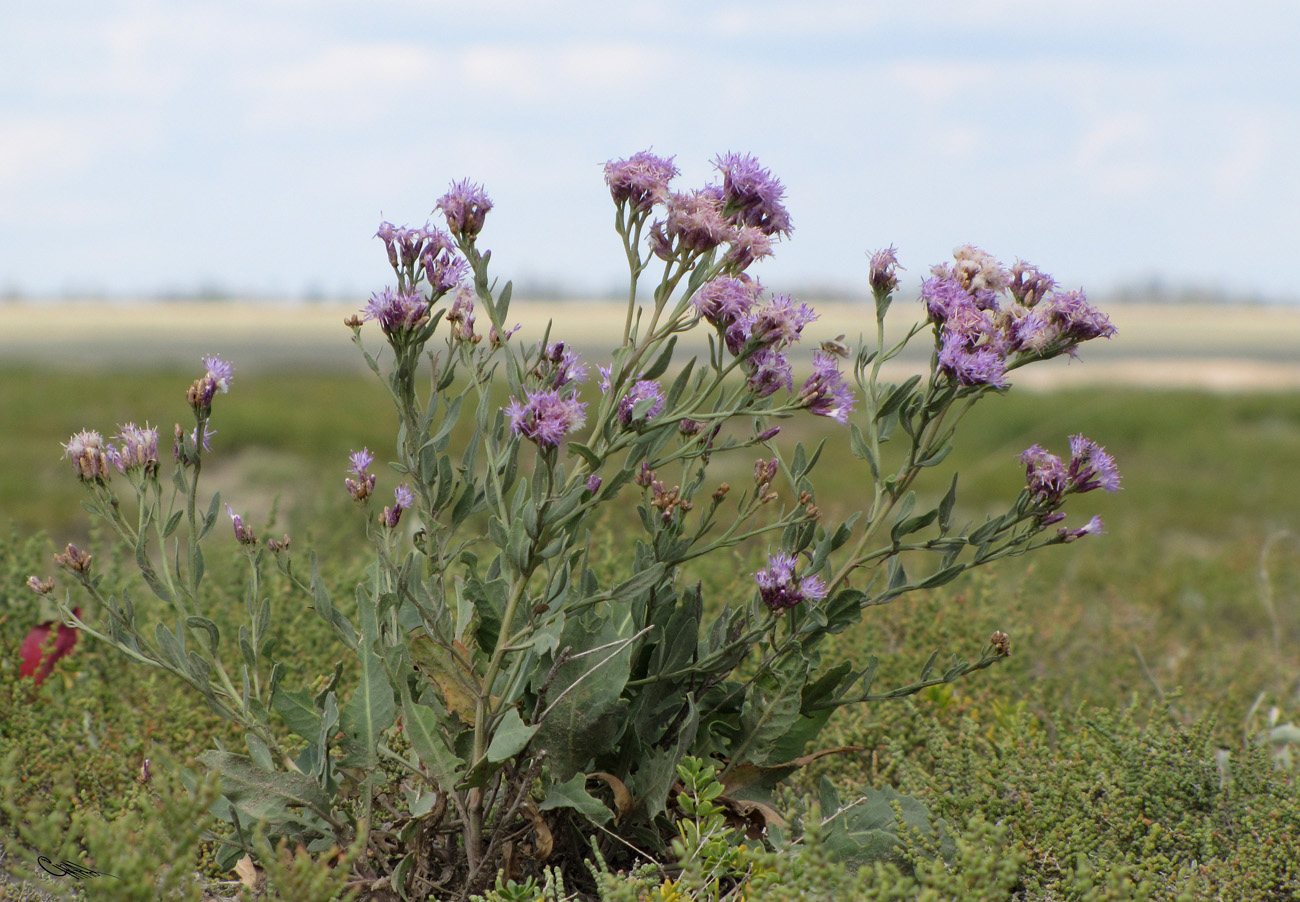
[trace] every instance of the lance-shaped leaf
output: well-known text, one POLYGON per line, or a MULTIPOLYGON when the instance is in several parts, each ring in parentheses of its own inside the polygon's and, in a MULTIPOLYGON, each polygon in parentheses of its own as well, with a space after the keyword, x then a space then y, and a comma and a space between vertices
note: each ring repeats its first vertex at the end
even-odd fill
POLYGON ((774 744, 791 729, 799 718, 801 695, 807 677, 808 661, 802 656, 792 655, 755 679, 751 684, 741 711, 741 742, 736 754, 739 763, 765 763, 772 754, 774 744))
POLYGON ((343 746, 345 753, 341 766, 372 767, 378 763, 377 747, 379 736, 396 722, 396 708, 393 688, 384 669, 382 657, 374 647, 378 639, 378 626, 374 599, 360 587, 357 594, 361 637, 357 651, 361 667, 361 677, 356 690, 345 706, 340 710, 340 725, 345 734, 343 746))
POLYGON ((201 762, 220 773, 223 795, 238 809, 253 818, 281 822, 295 819, 291 809, 306 808, 326 820, 330 818, 331 806, 327 794, 315 780, 303 774, 267 771, 257 766, 250 758, 228 752, 210 750, 198 756, 201 762))
MULTIPOLYGON (((842 805, 833 785, 823 776, 819 786, 822 815, 824 822, 823 842, 834 857, 852 868, 862 867, 889 857, 901 842, 899 835, 900 827, 895 809, 900 810, 904 826, 928 837, 934 837, 930 814, 922 803, 887 786, 883 790, 865 789, 863 798, 846 807, 842 805)), ((944 821, 936 822, 939 832, 937 845, 942 858, 951 863, 956 855, 955 840, 944 821)))

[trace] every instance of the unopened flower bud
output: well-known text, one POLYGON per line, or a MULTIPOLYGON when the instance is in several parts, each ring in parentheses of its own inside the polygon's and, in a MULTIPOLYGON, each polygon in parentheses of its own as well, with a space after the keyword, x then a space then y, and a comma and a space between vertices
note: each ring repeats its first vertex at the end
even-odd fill
POLYGON ((43 581, 34 575, 29 577, 26 584, 32 591, 39 595, 45 595, 52 591, 54 584, 52 577, 43 581))
POLYGON ((781 432, 781 426, 772 426, 757 435, 757 442, 767 442, 781 432))
POLYGON ((598 492, 602 483, 602 478, 599 476, 594 474, 588 478, 586 486, 588 492, 594 493, 598 492))
POLYGON ((81 551, 74 544, 67 544, 66 551, 53 557, 58 565, 77 573, 84 574, 88 572, 92 558, 92 556, 81 551))
POLYGON ((1010 640, 1007 634, 999 630, 994 631, 989 641, 995 653, 1001 657, 1007 657, 1010 653, 1010 640))
POLYGON ((247 545, 257 545, 257 540, 252 529, 244 526, 242 522, 242 518, 234 512, 231 506, 227 503, 226 508, 228 514, 232 520, 235 537, 239 543, 247 545))
POLYGON ((719 503, 723 500, 730 490, 730 485, 726 482, 722 482, 712 495, 714 501, 719 503))

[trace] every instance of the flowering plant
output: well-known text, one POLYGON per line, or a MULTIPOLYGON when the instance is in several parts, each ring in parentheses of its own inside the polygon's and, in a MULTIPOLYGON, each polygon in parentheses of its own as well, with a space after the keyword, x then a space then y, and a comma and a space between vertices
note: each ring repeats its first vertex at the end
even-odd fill
POLYGON ((400 417, 395 484, 375 472, 368 448, 352 453, 342 485, 366 515, 374 559, 347 609, 332 600, 313 557, 308 577, 295 568, 288 537, 262 544, 231 507, 234 534, 249 559, 248 620, 232 650, 203 612, 201 543, 219 519, 215 496, 204 514, 196 501, 215 395, 231 387, 232 367, 214 356, 187 394, 196 423, 174 429, 176 508, 163 498, 156 429, 122 426, 116 445, 83 431, 65 447, 91 506, 132 549, 146 584, 179 618, 142 634, 127 592, 104 593, 86 555, 70 547, 62 562, 104 614, 64 617, 135 658, 171 670, 247 731, 247 756, 222 749, 202 756, 223 778, 227 817, 241 838, 252 819, 317 849, 370 831, 358 875, 401 892, 484 888, 500 868, 518 873, 531 861, 578 858, 591 842, 610 860, 632 848, 665 855, 674 780, 687 755, 714 762, 728 816, 756 831, 781 820, 772 788, 828 749, 808 749, 836 707, 905 696, 988 666, 1009 653, 1009 637, 997 631, 975 660, 927 661, 914 683, 882 690, 874 685, 876 661, 822 667, 819 646, 875 605, 946 584, 971 567, 1102 531, 1099 521, 1063 526, 1067 497, 1120 483, 1113 460, 1091 440, 1072 436, 1068 462, 1035 445, 1022 454, 1027 486, 1004 513, 973 526, 955 520, 957 477, 937 503, 923 503, 912 484, 946 458, 961 417, 984 395, 1008 390, 1010 372, 1115 331, 1080 292, 1060 291, 1048 275, 1022 262, 1007 268, 976 247, 961 247, 922 284, 924 320, 890 346, 883 326, 899 284, 893 247, 870 258, 875 340, 854 352, 833 341, 812 354, 811 374, 797 386, 791 356, 816 311, 784 295, 770 295, 748 270, 793 231, 781 183, 749 155, 716 157, 721 183, 675 192, 675 163, 646 151, 604 167, 630 276, 622 341, 596 370, 598 395, 582 395, 592 367, 564 340, 522 341, 510 323, 511 283, 497 289, 478 241, 492 204, 481 185, 459 181, 437 203, 448 228, 380 226, 395 281, 346 322, 369 367, 383 381, 400 417), (267 559, 300 588, 357 663, 350 685, 336 674, 315 690, 286 687, 268 632, 272 612, 260 583, 267 559), (811 477, 822 450, 779 446, 780 421, 800 414, 833 420, 864 468, 861 508, 841 523, 827 522, 811 477), (699 563, 740 546, 767 548, 748 596, 714 603, 691 577, 699 563), (592 530, 603 507, 635 504, 634 528, 614 561, 591 553, 592 530), (934 341, 928 372, 894 385, 880 370, 928 327, 934 341), (743 486, 708 480, 711 462, 760 452, 743 486), (708 357, 674 365, 677 337, 697 327, 707 331, 708 357), (131 523, 111 486, 114 471, 129 481, 138 503, 131 523), (384 337, 381 351, 362 340, 372 320, 384 337), (653 265, 661 274, 644 301, 640 281, 653 265), (453 432, 469 417, 469 438, 453 447, 453 432), (375 813, 381 789, 392 817, 375 813))

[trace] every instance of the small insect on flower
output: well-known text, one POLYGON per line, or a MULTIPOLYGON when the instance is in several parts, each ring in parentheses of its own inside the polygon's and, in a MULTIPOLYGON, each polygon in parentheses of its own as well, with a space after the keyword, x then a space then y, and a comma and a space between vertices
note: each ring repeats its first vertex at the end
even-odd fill
POLYGON ((843 359, 848 359, 850 355, 850 349, 845 343, 846 335, 842 333, 833 339, 823 341, 820 345, 820 350, 829 354, 837 356, 843 359))

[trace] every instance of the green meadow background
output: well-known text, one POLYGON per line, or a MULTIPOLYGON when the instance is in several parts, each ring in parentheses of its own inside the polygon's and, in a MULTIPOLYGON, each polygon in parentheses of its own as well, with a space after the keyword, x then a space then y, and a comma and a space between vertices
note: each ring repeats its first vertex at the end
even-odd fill
MULTIPOLYGON (((880 658, 879 691, 911 681, 931 652, 975 657, 995 629, 1011 636, 1012 657, 991 669, 907 700, 837 712, 820 744, 857 746, 862 751, 824 758, 802 774, 790 799, 828 776, 846 798, 868 787, 897 786, 917 795, 953 821, 974 807, 975 789, 954 794, 936 750, 983 736, 984 754, 1080 755, 1071 743, 1101 717, 1131 717, 1139 739, 1158 722, 1202 733, 1198 755, 1243 754, 1269 724, 1300 721, 1300 385, 1300 317, 1271 311, 1189 312, 1203 324, 1195 331, 1174 310, 1130 311, 1136 338, 1126 349, 1123 310, 1119 310, 1120 338, 1102 346, 1054 376, 982 401, 964 422, 955 451, 918 491, 937 499, 959 471, 958 516, 976 522, 1006 506, 1024 484, 1018 454, 1033 443, 1066 455, 1069 435, 1082 433, 1104 445, 1120 466, 1124 491, 1072 497, 1066 526, 1101 514, 1108 534, 992 565, 941 589, 868 611, 859 626, 833 638, 826 660, 880 658)), ((295 324, 335 313, 306 308, 274 328, 244 332, 251 363, 228 351, 237 368, 232 390, 213 405, 216 436, 203 475, 263 536, 288 532, 300 561, 317 549, 343 598, 364 561, 363 530, 342 486, 349 452, 367 445, 381 462, 391 456, 395 420, 381 385, 358 367, 338 318, 304 338, 295 324)), ((174 422, 192 426, 183 393, 200 371, 201 338, 179 348, 164 338, 103 360, 68 350, 94 327, 83 324, 23 345, 11 336, 0 366, 0 531, 0 648, 6 681, 16 676, 17 647, 43 606, 22 584, 28 575, 56 575, 49 555, 71 540, 115 565, 78 504, 82 492, 58 446, 81 428, 110 433, 127 420, 160 426, 166 449, 174 422), (172 351, 196 358, 182 366, 172 351)), ((182 761, 210 747, 214 737, 241 742, 185 693, 91 642, 83 642, 37 695, 49 707, 27 704, 10 688, 0 732, 10 743, 26 729, 25 761, 8 764, 5 779, 22 781, 34 806, 71 781, 80 804, 115 810, 128 795, 141 759, 157 748, 182 761), (68 744, 84 754, 76 772, 64 772, 68 744)), ((827 444, 815 476, 818 503, 830 518, 846 515, 869 498, 869 470, 850 455, 847 431, 833 422, 807 417, 784 421, 781 441, 827 444)), ((276 591, 277 622, 291 632, 298 677, 308 681, 330 670, 334 656, 303 599, 276 591)), ((767 548, 756 544, 701 571, 713 602, 748 593, 767 548)), ((1025 864, 1016 898, 1093 898, 1050 889, 1074 866, 1064 859, 1050 868, 1025 864)), ((236 618, 241 607, 237 548, 217 535, 209 562, 236 618)), ((1044 830, 1021 823, 1008 842, 1028 859, 1044 830)), ((718 461, 716 480, 746 478, 753 458, 718 461)), ((599 553, 623 554, 616 529, 596 529, 599 553)), ((851 326, 826 321, 823 332, 853 332, 851 326)), ((529 315, 555 314, 560 333, 563 305, 529 315)))

